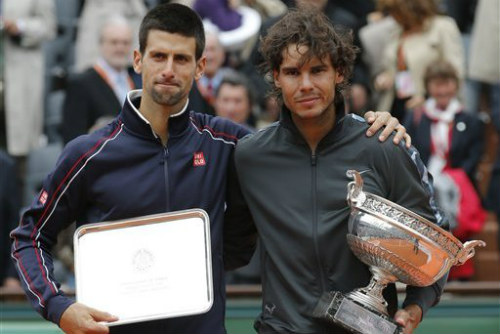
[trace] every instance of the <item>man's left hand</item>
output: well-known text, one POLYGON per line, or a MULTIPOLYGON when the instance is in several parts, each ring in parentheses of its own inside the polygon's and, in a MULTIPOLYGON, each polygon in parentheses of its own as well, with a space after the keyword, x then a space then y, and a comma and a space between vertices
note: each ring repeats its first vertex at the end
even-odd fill
POLYGON ((385 129, 381 133, 379 137, 379 141, 385 141, 394 130, 396 133, 393 140, 394 144, 398 144, 403 138, 405 141, 407 149, 411 147, 411 137, 407 134, 404 126, 400 124, 397 118, 391 116, 390 112, 384 111, 379 111, 375 112, 369 111, 365 113, 364 117, 368 124, 371 124, 370 128, 367 131, 367 136, 371 136, 375 134, 378 130, 385 126, 385 129))
POLYGON ((418 305, 412 304, 407 306, 403 309, 398 310, 395 315, 394 319, 396 323, 403 327, 403 334, 411 334, 418 326, 422 318, 422 309, 418 305))

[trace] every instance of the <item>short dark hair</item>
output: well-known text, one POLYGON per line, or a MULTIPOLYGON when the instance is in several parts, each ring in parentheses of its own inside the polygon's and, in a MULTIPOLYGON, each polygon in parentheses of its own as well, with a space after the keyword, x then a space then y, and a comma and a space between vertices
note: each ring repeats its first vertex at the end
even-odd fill
POLYGON ((141 53, 145 52, 149 30, 159 30, 171 33, 176 33, 186 37, 194 37, 196 41, 196 47, 195 54, 196 60, 200 59, 203 53, 205 46, 205 39, 204 28, 201 19, 197 13, 190 8, 181 4, 171 3, 158 5, 149 11, 143 19, 139 31, 139 49, 141 53))
POLYGON ((245 75, 239 72, 235 71, 230 71, 224 75, 222 79, 215 92, 215 96, 218 96, 222 86, 225 84, 238 87, 240 86, 244 87, 246 92, 250 107, 251 109, 255 103, 255 93, 252 85, 245 75))
MULTIPOLYGON (((301 61, 304 63, 315 57, 322 59, 328 56, 334 69, 340 74, 344 76, 344 81, 337 85, 337 90, 340 91, 345 88, 352 73, 354 62, 358 48, 353 45, 353 40, 352 31, 333 27, 332 23, 324 13, 314 8, 309 8, 305 9, 292 9, 281 19, 269 29, 268 33, 261 41, 260 51, 265 59, 262 69, 266 72, 266 76, 273 88, 272 94, 282 101, 281 91, 274 84, 272 77, 273 70, 279 71, 281 65, 283 60, 283 52, 290 44, 296 44, 298 48, 302 46, 308 47, 307 52, 302 55, 301 61)), ((336 94, 336 101, 341 98, 340 94, 336 94)))

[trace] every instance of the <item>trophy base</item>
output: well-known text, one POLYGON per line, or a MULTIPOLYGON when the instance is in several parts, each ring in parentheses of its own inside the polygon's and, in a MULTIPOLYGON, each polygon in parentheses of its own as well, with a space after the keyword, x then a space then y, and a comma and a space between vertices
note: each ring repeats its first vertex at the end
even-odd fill
POLYGON ((328 292, 323 295, 317 305, 313 313, 314 317, 323 319, 340 326, 355 334, 402 334, 402 328, 386 315, 378 313, 347 297, 340 292, 328 292))

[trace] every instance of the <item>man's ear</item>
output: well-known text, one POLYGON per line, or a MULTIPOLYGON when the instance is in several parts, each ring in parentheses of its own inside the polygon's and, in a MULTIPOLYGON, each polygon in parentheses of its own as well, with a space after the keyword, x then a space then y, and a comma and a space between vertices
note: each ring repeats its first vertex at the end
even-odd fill
POLYGON ((273 70, 273 77, 274 83, 277 88, 281 88, 281 86, 278 79, 279 79, 279 72, 277 70, 273 70))
POLYGON ((137 74, 141 74, 142 70, 142 54, 138 51, 140 50, 134 50, 133 56, 134 60, 133 65, 134 70, 137 74))
POLYGON ((344 75, 339 73, 340 72, 336 72, 335 77, 335 83, 337 84, 342 83, 344 79, 344 75))
POLYGON ((197 81, 203 76, 205 70, 206 64, 206 57, 203 55, 197 62, 196 66, 194 79, 197 81))

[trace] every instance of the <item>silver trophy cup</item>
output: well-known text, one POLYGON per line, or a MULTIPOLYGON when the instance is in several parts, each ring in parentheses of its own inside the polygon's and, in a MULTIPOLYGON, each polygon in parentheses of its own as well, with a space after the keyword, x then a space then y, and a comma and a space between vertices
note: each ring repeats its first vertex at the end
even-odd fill
POLYGON ((332 291, 323 295, 314 311, 314 316, 325 319, 347 329, 353 333, 366 334, 386 334, 401 333, 401 328, 388 316, 387 303, 381 294, 387 284, 398 281, 413 286, 427 286, 434 283, 449 271, 452 266, 462 264, 475 255, 475 246, 486 246, 484 242, 479 240, 469 241, 463 244, 450 233, 422 217, 382 197, 363 191, 363 180, 358 171, 350 170, 346 174, 355 180, 348 184, 348 192, 347 199, 351 209, 348 228, 347 241, 354 254, 364 263, 368 265, 372 275, 369 285, 346 294, 332 291))

